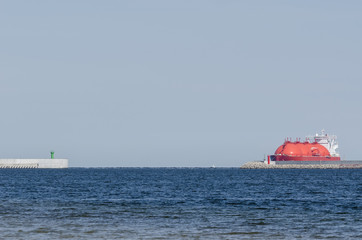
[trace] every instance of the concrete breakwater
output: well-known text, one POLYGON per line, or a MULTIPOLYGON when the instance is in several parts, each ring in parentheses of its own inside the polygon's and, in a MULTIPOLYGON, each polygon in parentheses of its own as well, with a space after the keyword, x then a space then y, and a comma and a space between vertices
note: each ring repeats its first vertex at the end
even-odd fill
POLYGON ((362 161, 341 161, 330 163, 332 162, 324 163, 319 162, 309 163, 308 162, 300 163, 282 162, 278 163, 268 164, 262 161, 255 161, 253 162, 248 162, 242 165, 240 168, 245 169, 343 169, 349 168, 351 169, 355 169, 362 168, 362 161))
POLYGON ((0 168, 68 168, 68 159, 0 159, 0 168))

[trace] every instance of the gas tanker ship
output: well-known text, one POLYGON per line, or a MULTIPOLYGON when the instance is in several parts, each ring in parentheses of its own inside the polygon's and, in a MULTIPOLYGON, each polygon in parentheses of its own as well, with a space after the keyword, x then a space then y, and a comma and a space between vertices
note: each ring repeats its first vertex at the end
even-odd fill
POLYGON ((286 168, 311 168, 324 169, 347 168, 362 168, 362 160, 342 160, 337 150, 338 148, 337 137, 334 135, 327 135, 323 129, 320 134, 319 132, 313 136, 309 136, 302 142, 300 138, 293 141, 289 138, 285 139, 284 143, 277 148, 274 154, 266 156, 268 157, 262 161, 258 161, 248 162, 242 165, 241 168, 254 169, 263 169, 286 168))
POLYGON ((337 138, 335 135, 327 135, 323 129, 320 134, 316 134, 312 136, 307 137, 303 143, 300 139, 296 139, 296 141, 292 141, 288 137, 283 144, 277 148, 274 155, 268 155, 268 164, 271 161, 341 161, 340 156, 337 151, 338 147, 337 138))

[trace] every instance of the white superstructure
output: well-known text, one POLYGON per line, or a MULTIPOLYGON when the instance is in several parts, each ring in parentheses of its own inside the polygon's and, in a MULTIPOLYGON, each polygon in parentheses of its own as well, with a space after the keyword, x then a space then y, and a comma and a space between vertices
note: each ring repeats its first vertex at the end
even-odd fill
POLYGON ((338 145, 337 140, 337 136, 333 135, 330 135, 326 134, 324 128, 319 135, 317 132, 314 136, 308 136, 307 139, 309 139, 309 142, 316 142, 323 146, 329 151, 331 156, 334 157, 338 157, 340 156, 338 152, 337 153, 338 145))

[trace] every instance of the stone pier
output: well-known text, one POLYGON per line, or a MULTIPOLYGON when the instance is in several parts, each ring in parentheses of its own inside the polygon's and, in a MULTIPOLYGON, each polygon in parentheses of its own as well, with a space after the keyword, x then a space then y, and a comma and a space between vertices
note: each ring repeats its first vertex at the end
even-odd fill
POLYGON ((261 161, 255 161, 253 162, 248 162, 242 165, 240 168, 245 169, 337 169, 346 168, 355 169, 362 168, 362 161, 324 161, 326 162, 320 161, 289 161, 271 162, 271 164, 267 164, 267 162, 261 161))

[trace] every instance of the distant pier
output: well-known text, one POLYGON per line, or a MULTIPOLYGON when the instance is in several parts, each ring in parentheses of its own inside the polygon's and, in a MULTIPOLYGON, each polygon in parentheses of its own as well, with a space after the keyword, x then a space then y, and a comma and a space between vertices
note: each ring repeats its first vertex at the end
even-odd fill
POLYGON ((0 168, 52 168, 57 169, 64 168, 68 168, 68 159, 0 159, 0 168))

